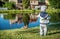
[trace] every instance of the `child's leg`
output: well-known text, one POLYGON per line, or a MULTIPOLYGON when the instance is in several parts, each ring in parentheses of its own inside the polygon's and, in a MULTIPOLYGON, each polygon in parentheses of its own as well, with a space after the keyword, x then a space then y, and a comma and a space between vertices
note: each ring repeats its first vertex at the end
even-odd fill
POLYGON ((40 25, 40 33, 41 37, 43 35, 43 31, 41 23, 40 25))
POLYGON ((47 32, 47 25, 45 25, 44 30, 44 36, 46 36, 47 32))

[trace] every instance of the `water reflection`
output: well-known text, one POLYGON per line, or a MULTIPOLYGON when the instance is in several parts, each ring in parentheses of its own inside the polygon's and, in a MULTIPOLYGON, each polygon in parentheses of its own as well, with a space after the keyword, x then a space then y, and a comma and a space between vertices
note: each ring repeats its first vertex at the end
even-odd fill
POLYGON ((0 17, 3 18, 4 18, 2 13, 1 15, 0 13, 0 17))
MULTIPOLYGON (((7 15, 9 16, 1 14, 0 15, 0 30, 8 29, 19 28, 23 27, 24 25, 24 23, 23 23, 21 18, 18 17, 22 17, 22 15, 18 15, 18 14, 13 17, 13 15, 7 15), (19 20, 20 20, 21 23, 18 23, 19 20), (11 17, 10 18, 10 16, 11 16, 11 17), (19 18, 19 19, 18 19, 18 18, 19 18)), ((39 25, 39 18, 37 18, 37 20, 29 23, 29 27, 34 27, 39 25)), ((32 21, 31 19, 30 21, 32 21)))

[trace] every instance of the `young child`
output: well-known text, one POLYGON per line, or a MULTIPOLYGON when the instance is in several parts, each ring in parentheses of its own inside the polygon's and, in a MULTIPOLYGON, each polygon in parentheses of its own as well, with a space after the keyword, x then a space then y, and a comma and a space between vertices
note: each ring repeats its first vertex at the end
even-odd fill
POLYGON ((42 35, 46 36, 47 30, 47 24, 49 23, 49 19, 50 19, 48 14, 45 12, 41 12, 40 15, 40 35, 42 35))
POLYGON ((40 33, 41 37, 42 35, 46 36, 47 32, 47 25, 49 22, 50 17, 49 16, 46 12, 47 6, 45 5, 41 5, 41 9, 40 18, 40 33))
POLYGON ((46 12, 46 10, 47 6, 45 5, 41 5, 41 13, 38 13, 40 14, 36 17, 40 17, 40 33, 41 37, 42 35, 46 36, 47 32, 47 25, 49 22, 50 17, 46 12))

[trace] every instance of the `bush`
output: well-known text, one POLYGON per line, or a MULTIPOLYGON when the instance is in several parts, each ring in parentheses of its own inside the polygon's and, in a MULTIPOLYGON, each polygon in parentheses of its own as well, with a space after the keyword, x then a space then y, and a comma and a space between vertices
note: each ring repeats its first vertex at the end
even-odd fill
POLYGON ((22 0, 22 2, 24 9, 28 9, 28 8, 30 4, 30 0, 22 0))
POLYGON ((29 14, 25 14, 27 13, 23 14, 23 20, 25 27, 27 25, 28 27, 29 21, 30 19, 29 14))
POLYGON ((21 13, 33 13, 35 11, 33 10, 0 10, 0 13, 7 13, 12 14, 12 13, 16 14, 21 13))
POLYGON ((53 22, 55 22, 60 21, 60 17, 59 13, 60 15, 60 10, 58 9, 53 9, 51 10, 47 10, 47 12, 51 17, 50 21, 53 22))
POLYGON ((49 0, 50 5, 54 8, 59 9, 60 7, 60 0, 49 0))
POLYGON ((56 22, 60 21, 60 19, 59 15, 60 13, 56 13, 57 12, 49 14, 51 17, 50 21, 52 22, 56 22))
POLYGON ((2 6, 5 8, 6 7, 10 10, 11 9, 15 9, 15 2, 4 2, 6 3, 2 6))

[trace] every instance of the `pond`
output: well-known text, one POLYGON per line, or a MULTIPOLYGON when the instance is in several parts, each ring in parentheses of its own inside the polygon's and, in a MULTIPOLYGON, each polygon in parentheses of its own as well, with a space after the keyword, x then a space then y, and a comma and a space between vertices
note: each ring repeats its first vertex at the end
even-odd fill
MULTIPOLYGON (((11 26, 8 19, 4 19, 4 17, 0 15, 0 30, 12 29, 18 28, 22 28, 24 25, 24 23, 23 22, 19 24, 17 23, 11 24, 11 26)), ((28 27, 30 28, 33 27, 39 26, 40 22, 39 24, 39 17, 36 22, 30 22, 28 27)))

